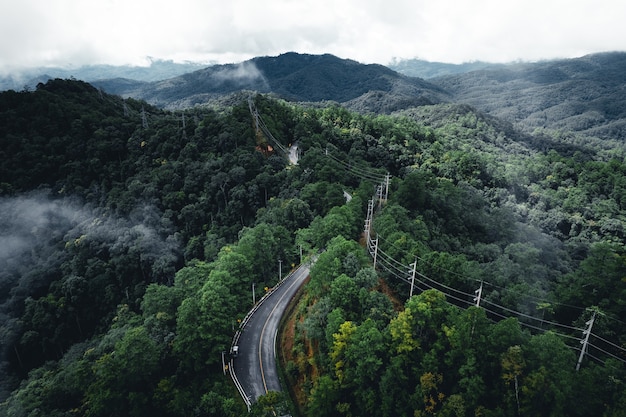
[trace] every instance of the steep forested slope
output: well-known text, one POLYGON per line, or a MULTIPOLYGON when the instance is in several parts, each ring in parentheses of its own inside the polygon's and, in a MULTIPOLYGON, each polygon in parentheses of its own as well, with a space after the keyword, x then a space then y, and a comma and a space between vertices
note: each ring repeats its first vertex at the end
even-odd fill
POLYGON ((219 399, 234 402, 234 397, 216 365, 220 360, 204 347, 225 349, 237 319, 243 317, 249 306, 247 290, 251 282, 271 284, 275 255, 292 264, 296 253, 291 233, 312 215, 304 203, 292 198, 293 171, 285 170, 286 160, 276 156, 264 156, 258 152, 246 101, 220 113, 207 110, 190 111, 183 114, 166 113, 139 102, 107 95, 82 82, 53 80, 31 92, 7 92, 0 95, 2 159, 2 234, 3 238, 2 263, 2 389, 15 388, 18 381, 32 375, 4 409, 17 414, 38 408, 49 415, 55 410, 80 410, 89 415, 109 415, 135 407, 141 415, 160 408, 186 415, 199 406, 202 393, 220 392, 219 399), (224 291, 224 304, 214 305, 223 316, 219 325, 205 321, 210 331, 202 333, 205 345, 196 340, 200 303, 184 304, 186 297, 194 299, 211 275, 215 275, 206 291, 224 291), (246 233, 242 228, 255 225, 258 209, 265 207, 267 221, 246 233), (219 282, 235 279, 237 284, 220 287, 219 282), (238 250, 225 246, 239 238, 238 250), (287 194, 284 200, 275 199, 281 191, 287 194), (217 333, 219 344, 208 336, 217 333), (146 345, 142 358, 136 355, 146 345))
MULTIPOLYGON (((234 329, 251 305, 250 287, 272 286, 278 278, 278 258, 287 266, 324 247, 284 336, 284 371, 303 415, 618 415, 624 409, 625 261, 626 168, 623 151, 520 133, 510 125, 477 112, 468 106, 444 105, 416 107, 394 117, 356 114, 337 106, 302 107, 262 96, 253 97, 267 127, 285 145, 297 142, 302 154, 296 167, 278 154, 261 150, 246 100, 234 98, 231 106, 169 113, 139 101, 111 96, 79 81, 53 80, 30 92, 0 94, 0 148, 3 152, 0 230, 3 239, 1 287, 3 400, 0 409, 8 415, 248 415, 241 399, 221 370, 221 353, 228 348, 234 329), (390 173, 387 201, 376 203, 371 224, 378 251, 375 268, 366 249, 363 226, 376 185, 390 173), (583 328, 596 312, 590 347, 579 372, 575 371, 583 328), (481 308, 472 307, 474 293, 482 284, 481 308), (409 298, 412 264, 417 274, 413 298, 409 298)), ((269 415, 273 406, 288 407, 288 398, 272 395, 253 406, 252 415, 269 415)))
MULTIPOLYGON (((288 327, 295 340, 284 339, 286 372, 305 415, 599 415, 621 415, 623 387, 613 379, 623 374, 625 357, 623 299, 626 294, 623 228, 625 207, 622 202, 624 164, 619 160, 602 161, 593 150, 559 152, 533 150, 534 140, 522 134, 512 134, 466 106, 443 105, 414 109, 406 114, 412 119, 365 118, 347 114, 333 116, 336 141, 350 155, 369 155, 369 142, 384 143, 390 158, 400 164, 399 178, 392 182, 389 199, 374 217, 369 252, 377 261, 375 272, 363 246, 341 237, 316 243, 327 248, 311 271, 311 282, 288 327), (575 370, 583 333, 592 316, 596 319, 588 355, 579 371, 575 370), (418 296, 408 299, 412 272, 418 296), (413 118, 430 125, 430 129, 411 122, 413 118), (478 290, 481 308, 474 307, 478 290)), ((362 166, 342 166, 359 177, 371 171, 362 166)), ((320 236, 314 224, 301 236, 320 236)))

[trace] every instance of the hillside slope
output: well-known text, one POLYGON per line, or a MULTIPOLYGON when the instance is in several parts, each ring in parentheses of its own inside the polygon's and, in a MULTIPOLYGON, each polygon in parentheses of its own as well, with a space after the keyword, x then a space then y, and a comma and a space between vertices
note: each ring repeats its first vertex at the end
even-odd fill
POLYGON ((111 96, 79 80, 52 80, 29 91, 0 93, 0 214, 0 319, 0 415, 95 416, 267 415, 267 407, 287 411, 288 401, 273 394, 254 404, 249 412, 223 373, 222 352, 227 352, 237 325, 255 301, 250 290, 274 287, 288 266, 325 247, 314 266, 291 330, 290 345, 284 344, 285 371, 304 416, 377 415, 619 416, 625 405, 626 301, 626 166, 623 152, 604 160, 604 148, 542 150, 529 136, 467 105, 443 104, 408 109, 402 116, 359 114, 336 105, 302 106, 258 94, 253 98, 266 126, 284 146, 297 140, 302 156, 294 167, 278 154, 258 151, 259 139, 244 94, 228 106, 169 112, 139 101, 111 96), (599 312, 580 372, 574 370, 583 328, 594 312, 599 312), (370 200, 389 172, 389 195, 369 220, 370 200), (365 223, 377 238, 376 267, 363 245, 365 223), (411 262, 420 273, 412 299, 407 276, 411 262), (480 282, 484 287, 480 310, 472 299, 480 282))
POLYGON ((420 59, 402 59, 396 60, 386 66, 393 70, 404 75, 426 79, 470 72, 487 69, 492 69, 506 67, 508 64, 501 64, 479 61, 467 62, 459 64, 427 61, 420 59))
POLYGON ((367 65, 329 55, 312 55, 292 53, 287 53, 274 57, 259 57, 237 64, 217 65, 166 80, 151 83, 139 84, 105 81, 93 83, 111 93, 143 99, 155 105, 170 108, 182 108, 205 102, 211 99, 243 90, 251 90, 264 93, 273 93, 288 100, 304 102, 335 101, 341 103, 349 102, 371 92, 379 92, 377 100, 368 99, 361 103, 362 110, 378 112, 391 111, 399 107, 393 104, 401 100, 403 107, 411 105, 433 104, 447 100, 447 94, 440 88, 420 79, 403 76, 381 65, 367 65), (386 103, 381 106, 380 102, 384 95, 386 103))
POLYGON ((626 53, 617 52, 590 55, 575 59, 516 64, 494 69, 489 69, 435 78, 429 80, 451 94, 454 100, 472 105, 495 116, 509 120, 529 131, 539 129, 573 131, 604 138, 626 139, 626 53))

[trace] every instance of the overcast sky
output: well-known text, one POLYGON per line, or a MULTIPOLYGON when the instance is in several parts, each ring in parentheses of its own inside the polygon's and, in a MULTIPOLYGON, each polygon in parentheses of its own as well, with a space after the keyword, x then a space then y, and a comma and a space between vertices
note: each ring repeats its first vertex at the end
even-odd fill
POLYGON ((497 62, 575 57, 594 52, 626 50, 626 1, 619 0, 135 0, 1 0, 0 5, 0 72, 13 71, 21 67, 40 66, 78 66, 86 64, 146 64, 146 57, 219 63, 239 62, 256 56, 275 55, 290 51, 315 54, 328 53, 362 62, 387 64, 394 58, 418 58, 434 61, 457 63, 478 60, 497 62))

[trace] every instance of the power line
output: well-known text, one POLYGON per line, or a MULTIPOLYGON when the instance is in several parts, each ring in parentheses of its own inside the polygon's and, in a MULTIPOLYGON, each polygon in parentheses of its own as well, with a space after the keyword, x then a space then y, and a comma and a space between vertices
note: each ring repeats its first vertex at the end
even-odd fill
POLYGON ((289 150, 284 147, 272 134, 257 109, 251 96, 248 100, 249 110, 255 122, 255 128, 258 133, 259 129, 273 145, 279 149, 287 156, 289 155, 289 150))
MULTIPOLYGON (((601 364, 606 366, 607 365, 606 362, 589 353, 590 352, 585 352, 586 356, 590 357, 601 364)), ((615 369, 617 368, 612 367, 615 369)))
POLYGON ((509 312, 518 316, 541 322, 542 324, 545 323, 565 328, 571 330, 580 331, 584 330, 573 326, 566 325, 559 323, 545 320, 508 308, 492 302, 487 299, 484 299, 484 303, 485 302, 492 305, 492 306, 497 307, 505 311, 509 312))
MULTIPOLYGON (((565 325, 560 323, 550 321, 542 319, 514 310, 508 308, 495 303, 484 298, 484 301, 495 307, 499 308, 502 310, 507 311, 520 317, 524 317, 533 320, 538 321, 542 324, 548 324, 553 326, 562 327, 570 330, 581 331, 582 329, 572 326, 565 325)), ((437 286, 462 295, 472 298, 475 296, 473 295, 449 286, 433 279, 417 271, 416 274, 423 278, 433 283, 437 286)), ((385 252, 378 248, 378 252, 390 257, 385 252)), ((393 259, 394 262, 405 267, 400 262, 393 259)), ((447 296, 451 295, 443 291, 447 296)), ((543 331, 546 329, 537 328, 543 331)), ((431 288, 435 288, 432 285, 431 288)))
POLYGON ((375 171, 353 165, 347 162, 341 160, 333 155, 329 152, 325 151, 327 156, 333 160, 340 164, 346 169, 356 176, 361 178, 377 182, 381 182, 385 180, 385 176, 375 171))
MULTIPOLYGON (((471 299, 474 295, 465 292, 446 285, 435 280, 417 271, 415 273, 425 280, 434 283, 432 285, 420 280, 417 281, 430 288, 437 289, 449 297, 465 304, 473 305, 465 299, 460 298, 440 289, 434 287, 435 285, 445 289, 467 297, 471 299)), ((542 324, 546 323, 555 326, 577 331, 582 331, 582 329, 545 320, 502 306, 486 299, 483 301, 503 311, 506 311, 520 317, 524 317, 533 320, 538 321, 542 324)), ((393 275, 408 283, 411 283, 402 274, 408 267, 396 260, 380 249, 378 249, 379 257, 379 261, 383 260, 389 265, 393 267, 396 271, 393 275)), ((546 331, 546 329, 528 324, 529 323, 519 322, 528 327, 542 331, 546 331)), ((495 313, 491 310, 488 311, 495 313)))
POLYGON ((335 156, 334 156, 328 149, 324 150, 325 155, 343 166, 347 169, 352 171, 357 174, 371 179, 381 180, 384 177, 379 177, 376 172, 370 170, 364 167, 360 167, 349 162, 344 161, 335 156))
POLYGON ((588 346, 592 347, 613 358, 621 362, 626 363, 626 360, 615 355, 599 347, 592 344, 593 343, 588 343, 588 346))
MULTIPOLYGON (((584 307, 576 306, 547 299, 531 295, 532 294, 523 294, 521 295, 526 298, 531 298, 539 301, 534 304, 538 305, 538 302, 544 302, 553 305, 567 307, 577 309, 583 311, 587 309, 584 307)), ((512 293, 517 294, 521 294, 520 292, 515 291, 511 291, 511 289, 491 283, 492 282, 485 281, 485 284, 490 286, 496 288, 512 293)))
POLYGON ((335 156, 330 152, 328 148, 329 146, 338 151, 340 149, 331 143, 328 143, 325 149, 323 149, 323 152, 332 159, 341 164, 349 170, 351 170, 355 173, 361 174, 367 178, 381 183, 386 180, 387 174, 381 174, 379 170, 373 168, 365 167, 360 167, 349 162, 344 161, 339 158, 335 156))
MULTIPOLYGON (((508 312, 517 316, 537 321, 542 324, 546 324, 571 330, 582 331, 583 329, 559 323, 541 319, 497 304, 488 300, 484 300, 484 302, 503 311, 508 312)), ((391 266, 396 272, 394 272, 388 267, 385 268, 394 276, 405 282, 410 283, 402 274, 398 274, 398 271, 404 271, 400 268, 403 264, 379 249, 380 256, 379 260, 391 266)), ((438 289, 433 286, 437 285, 447 290, 455 292, 472 298, 472 295, 438 282, 416 271, 416 274, 422 278, 435 284, 429 284, 419 279, 415 280, 426 289, 438 289)), ((626 364, 626 360, 615 355, 591 343, 586 344, 613 358, 626 364)), ((443 290, 439 290, 447 297, 472 307, 472 303, 451 294, 443 290)), ((520 325, 526 327, 542 332, 549 330, 523 321, 518 321, 520 325)), ((593 334, 589 330, 589 334, 610 345, 626 353, 625 349, 599 336, 593 334)), ((486 312, 504 319, 511 317, 483 306, 483 308, 486 312)), ((563 338, 579 341, 579 338, 551 330, 551 333, 563 338)), ((603 364, 606 363, 585 351, 586 354, 603 364)), ((425 289, 419 288, 423 291, 425 289)))
MULTIPOLYGON (((467 282, 473 281, 476 282, 482 282, 486 285, 496 288, 501 289, 514 294, 520 295, 525 298, 532 298, 540 302, 544 302, 549 304, 573 308, 583 311, 586 309, 585 307, 575 306, 550 300, 543 298, 511 290, 510 288, 506 288, 482 279, 469 278, 466 276, 458 272, 444 268, 438 265, 435 265, 431 262, 418 255, 415 255, 416 258, 426 264, 443 272, 462 278, 467 282)), ((381 236, 380 238, 385 242, 394 247, 406 253, 403 248, 399 248, 398 246, 381 236)), ((538 306, 538 302, 534 303, 538 306)), ((613 318, 614 320, 619 321, 619 320, 613 318)))
MULTIPOLYGON (((395 259, 384 256, 387 255, 380 252, 383 256, 378 257, 379 262, 385 262, 389 267, 386 268, 391 274, 405 282, 410 284, 410 281, 403 274, 407 269, 401 269, 394 265, 393 265, 391 261, 398 263, 395 259), (392 272, 391 268, 395 269, 396 272, 392 272)), ((447 297, 458 301, 471 307, 472 303, 466 300, 447 293, 443 291, 440 291, 447 297)), ((434 286, 416 278, 415 281, 422 284, 427 289, 433 289, 438 290, 434 286)), ((420 276, 424 277, 423 275, 418 273, 420 276)))
MULTIPOLYGON (((369 209, 366 224, 366 244, 368 251, 378 265, 385 270, 392 276, 411 285, 411 294, 416 281, 418 289, 422 291, 429 289, 436 289, 444 294, 448 303, 452 304, 448 299, 457 300, 461 305, 474 306, 472 302, 452 294, 455 293, 473 300, 475 296, 435 280, 415 270, 418 260, 447 273, 462 278, 465 282, 480 281, 474 278, 469 279, 466 275, 437 266, 419 256, 415 256, 415 263, 408 266, 397 260, 388 254, 379 247, 379 238, 378 234, 374 242, 371 238, 371 226, 373 222, 373 212, 370 218, 369 209), (410 281, 406 276, 411 272, 410 267, 414 267, 410 281)), ((517 317, 539 322, 542 328, 519 319, 520 325, 542 332, 550 331, 557 336, 578 341, 579 339, 573 336, 557 332, 552 329, 544 329, 543 325, 575 331, 585 331, 579 328, 539 318, 503 306, 483 298, 484 302, 502 311, 512 314, 517 317)), ((357 167, 334 156, 326 149, 325 154, 356 176, 365 179, 381 182, 385 180, 388 187, 389 175, 382 176, 377 172, 357 167)), ((530 295, 524 293, 524 297, 546 302, 551 305, 557 305, 584 310, 582 307, 565 304, 530 295)), ((585 353, 604 364, 604 362, 586 352, 586 345, 591 334, 591 327, 584 341, 585 345, 582 350, 577 369, 585 353)), ((497 317, 504 319, 511 317, 480 305, 487 312, 497 317)), ((492 287, 502 289, 510 292, 511 290, 480 279, 482 289, 483 283, 492 287)), ((626 362, 617 356, 589 343, 589 345, 618 360, 626 362)), ((594 335, 593 336, 625 352, 626 350, 613 343, 594 335)), ((374 198, 378 197, 382 201, 380 185, 374 198)), ((392 241, 391 246, 397 247, 392 241)), ((385 239, 381 238, 385 242, 389 242, 385 239)))
MULTIPOLYGON (((409 284, 413 285, 417 282, 417 287, 423 291, 427 289, 436 289, 442 292, 445 296, 447 302, 451 304, 448 299, 456 300, 462 305, 472 306, 473 304, 467 300, 453 295, 449 292, 454 292, 471 298, 473 295, 446 285, 428 277, 425 275, 416 271, 416 275, 423 279, 418 279, 413 276, 411 281, 404 275, 411 271, 408 267, 377 247, 377 253, 380 266, 393 276, 409 284), (436 288, 435 285, 445 289, 443 290, 436 288), (429 285, 425 280, 434 283, 429 285)), ((494 307, 519 317, 537 321, 542 325, 545 324, 555 327, 559 327, 576 331, 582 331, 582 329, 576 327, 538 318, 500 305, 488 300, 484 300, 484 302, 494 307)), ((563 338, 579 341, 579 338, 569 335, 557 332, 552 329, 546 329, 521 320, 517 322, 522 326, 542 332, 550 331, 551 333, 563 338)), ((504 319, 511 317, 483 306, 482 308, 488 313, 497 317, 504 319)), ((609 356, 626 363, 626 361, 607 351, 589 343, 593 347, 609 356)), ((617 348, 626 352, 626 350, 611 342, 593 334, 593 336, 617 348)), ((605 362, 586 352, 585 353, 594 359, 604 364, 605 362)), ((371 242, 367 242, 369 248, 371 242)))
POLYGON ((421 276, 421 277, 434 283, 439 286, 455 292, 469 297, 473 299, 474 295, 465 292, 448 286, 435 280, 430 278, 423 274, 418 271, 417 274, 421 276))
POLYGON ((608 344, 617 349, 621 350, 621 351, 626 353, 626 349, 618 345, 599 336, 594 334, 590 335, 602 341, 603 342, 608 344))

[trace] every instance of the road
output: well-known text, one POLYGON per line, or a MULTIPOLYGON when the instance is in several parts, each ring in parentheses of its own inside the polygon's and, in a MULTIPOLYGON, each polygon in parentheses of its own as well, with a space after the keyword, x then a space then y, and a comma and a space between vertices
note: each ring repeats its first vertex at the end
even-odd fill
POLYGON ((276 343, 279 323, 289 303, 309 274, 309 265, 303 265, 286 277, 280 285, 262 299, 242 323, 242 327, 232 342, 238 346, 238 354, 236 358, 231 359, 230 368, 232 377, 248 407, 260 397, 271 391, 282 391, 276 365, 276 343))

